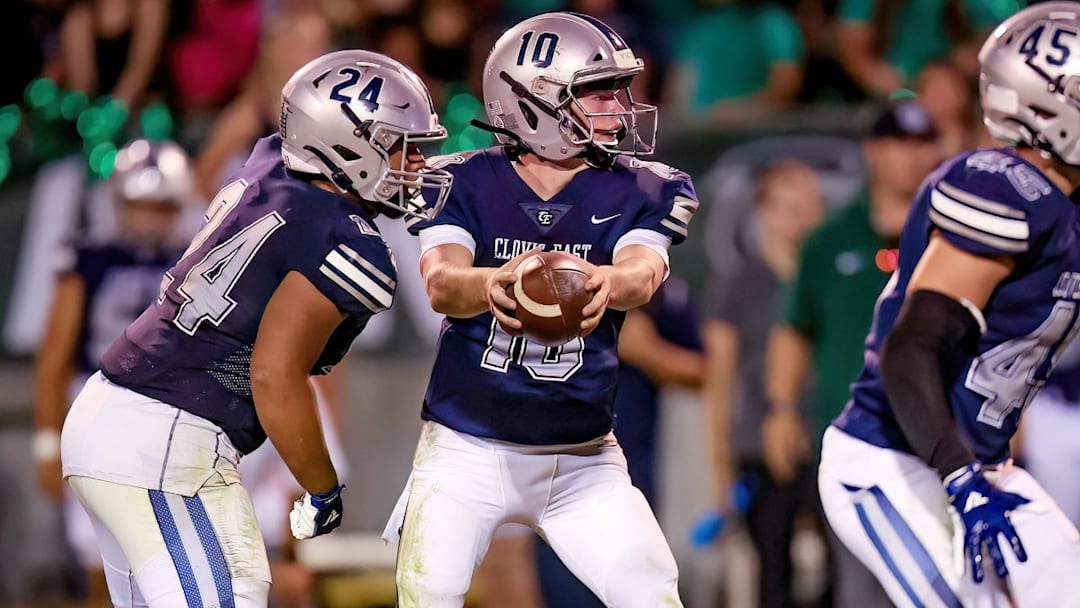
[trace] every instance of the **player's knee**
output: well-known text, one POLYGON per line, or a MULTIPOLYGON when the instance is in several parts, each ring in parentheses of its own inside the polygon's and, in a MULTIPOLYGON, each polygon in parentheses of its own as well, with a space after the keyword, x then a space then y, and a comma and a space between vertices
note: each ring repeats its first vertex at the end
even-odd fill
POLYGON ((456 577, 429 571, 422 563, 398 563, 396 575, 399 608, 426 608, 459 607, 463 605, 469 582, 468 577, 456 577))
POLYGON ((232 579, 232 583, 235 605, 236 608, 261 608, 267 606, 269 601, 270 582, 253 577, 240 577, 232 579))
POLYGON ((677 565, 669 550, 658 551, 655 547, 649 546, 625 552, 622 557, 611 571, 611 574, 602 586, 605 601, 611 608, 635 608, 676 607, 682 605, 678 593, 678 570, 677 565))

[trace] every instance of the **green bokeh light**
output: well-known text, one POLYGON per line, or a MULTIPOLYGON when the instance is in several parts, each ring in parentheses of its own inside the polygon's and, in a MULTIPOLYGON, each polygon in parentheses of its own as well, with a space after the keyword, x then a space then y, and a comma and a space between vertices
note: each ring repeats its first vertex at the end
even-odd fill
POLYGON ((140 116, 140 125, 143 136, 152 141, 162 141, 170 138, 174 128, 174 123, 172 115, 168 107, 163 103, 154 103, 145 108, 140 116))
POLYGON ((60 112, 64 119, 69 120, 76 120, 89 103, 89 100, 86 94, 80 91, 69 91, 60 98, 60 112))
POLYGON ((46 78, 39 78, 32 81, 27 87, 25 95, 27 103, 33 107, 38 108, 44 107, 53 103, 58 99, 58 89, 56 84, 52 79, 46 78))
POLYGON ((899 88, 892 92, 889 97, 890 101, 906 100, 911 99, 917 99, 918 97, 915 91, 907 88, 899 88))
POLYGON ((118 152, 114 147, 111 151, 106 152, 102 155, 99 168, 99 172, 102 178, 109 178, 115 167, 115 162, 118 152))
POLYGON ((0 183, 6 180, 10 172, 12 163, 9 149, 5 143, 0 146, 0 183))
POLYGON ((89 153, 89 165, 92 171, 96 174, 103 177, 111 173, 117 150, 116 146, 111 142, 103 142, 97 144, 92 147, 89 153))
POLYGON ((124 124, 127 120, 129 112, 126 104, 113 98, 107 97, 102 100, 98 100, 101 106, 102 118, 110 131, 118 131, 124 124))
POLYGON ((462 126, 468 125, 469 121, 477 115, 482 108, 481 103, 473 96, 467 93, 463 93, 453 96, 450 100, 447 106, 446 119, 448 125, 462 126))
POLYGON ((18 129, 21 121, 21 110, 16 104, 10 104, 0 108, 0 143, 8 141, 14 135, 18 129))
POLYGON ((105 121, 102 115, 101 109, 96 107, 89 107, 79 114, 76 123, 76 127, 79 134, 84 140, 95 140, 103 138, 107 131, 105 121))

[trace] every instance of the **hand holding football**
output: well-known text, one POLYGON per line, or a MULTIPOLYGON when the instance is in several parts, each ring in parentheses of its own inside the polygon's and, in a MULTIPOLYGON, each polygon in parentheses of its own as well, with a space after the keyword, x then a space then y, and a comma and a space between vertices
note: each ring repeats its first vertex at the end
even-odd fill
POLYGON ((522 323, 522 333, 532 342, 546 346, 559 346, 581 335, 582 310, 594 295, 584 287, 590 275, 590 267, 580 258, 564 252, 550 251, 533 254, 521 261, 515 271, 519 278, 507 287, 507 295, 517 303, 517 309, 510 314, 522 323))

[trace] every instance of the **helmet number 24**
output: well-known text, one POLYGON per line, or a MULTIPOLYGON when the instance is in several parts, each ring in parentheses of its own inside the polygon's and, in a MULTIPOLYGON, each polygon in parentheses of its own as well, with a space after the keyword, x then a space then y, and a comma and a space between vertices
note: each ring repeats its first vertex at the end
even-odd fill
MULTIPOLYGON (((348 104, 354 100, 347 95, 343 94, 343 90, 354 87, 358 82, 361 76, 361 72, 355 68, 348 67, 340 69, 338 74, 346 78, 338 82, 332 89, 329 96, 333 100, 338 101, 348 104)), ((378 98, 383 85, 383 78, 379 77, 373 77, 361 91, 358 97, 355 99, 369 103, 374 106, 378 106, 378 98)))

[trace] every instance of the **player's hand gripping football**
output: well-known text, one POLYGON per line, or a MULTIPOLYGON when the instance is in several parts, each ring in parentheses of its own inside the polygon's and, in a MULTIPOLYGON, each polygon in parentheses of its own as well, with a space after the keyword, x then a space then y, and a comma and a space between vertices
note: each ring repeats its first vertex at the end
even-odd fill
POLYGON ((512 335, 521 336, 521 321, 508 314, 516 310, 517 304, 507 293, 507 287, 519 279, 516 269, 526 258, 542 251, 542 247, 536 247, 513 258, 497 269, 488 279, 486 287, 489 308, 503 329, 512 335))
POLYGON ((591 273, 585 286, 586 290, 594 292, 592 299, 582 310, 583 319, 581 325, 583 337, 590 334, 598 325, 607 308, 611 295, 611 291, 613 266, 607 265, 597 266, 586 263, 586 265, 591 267, 591 273))
POLYGON ((1017 559, 1021 562, 1027 561, 1027 554, 1011 521, 1011 514, 1014 509, 1030 502, 1027 498, 997 488, 986 479, 979 463, 973 463, 955 471, 943 480, 949 497, 952 511, 962 524, 957 527, 957 534, 963 537, 956 540, 958 559, 970 561, 974 581, 979 584, 984 578, 983 554, 984 550, 990 555, 996 574, 1000 577, 1006 577, 1008 572, 998 539, 998 535, 1004 535, 1017 559))
POLYGON ((340 526, 343 513, 341 495, 345 485, 338 485, 332 490, 314 495, 307 493, 295 500, 289 516, 292 534, 297 540, 302 540, 325 534, 340 526))

